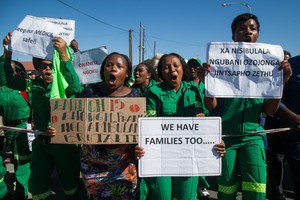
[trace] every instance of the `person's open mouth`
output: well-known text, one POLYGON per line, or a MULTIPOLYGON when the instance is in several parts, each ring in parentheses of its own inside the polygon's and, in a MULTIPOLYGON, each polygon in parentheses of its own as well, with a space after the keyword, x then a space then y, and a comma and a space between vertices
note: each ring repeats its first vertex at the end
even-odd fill
POLYGON ((178 81, 177 80, 177 75, 172 75, 171 77, 171 81, 174 82, 178 81))
POLYGON ((115 76, 111 74, 111 76, 110 74, 108 78, 109 82, 108 80, 109 84, 114 84, 116 80, 116 77, 115 76))
POLYGON ((48 72, 46 72, 45 75, 47 78, 52 76, 52 73, 48 72))

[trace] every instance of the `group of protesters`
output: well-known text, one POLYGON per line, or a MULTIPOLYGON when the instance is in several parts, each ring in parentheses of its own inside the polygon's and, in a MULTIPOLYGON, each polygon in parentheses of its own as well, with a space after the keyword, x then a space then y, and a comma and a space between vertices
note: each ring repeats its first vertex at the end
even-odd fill
MULTIPOLYGON (((299 100, 299 69, 294 69, 293 65, 300 65, 299 57, 282 61, 279 68, 283 73, 284 95, 282 99, 244 98, 219 98, 205 96, 204 75, 211 71, 209 63, 202 63, 201 59, 193 58, 186 62, 182 56, 176 53, 169 53, 162 56, 155 68, 146 63, 139 63, 134 70, 130 60, 125 54, 113 52, 106 56, 101 65, 100 74, 102 82, 84 85, 81 84, 70 59, 70 50, 65 40, 57 36, 52 39, 55 49, 53 60, 44 59, 33 57, 33 64, 39 75, 36 79, 31 79, 20 75, 13 66, 12 53, 7 47, 11 42, 12 33, 8 33, 3 42, 4 53, 1 58, 0 68, 1 98, 5 98, 1 93, 5 92, 6 103, 1 99, 0 108, 5 107, 0 113, 3 117, 3 124, 7 126, 25 128, 31 114, 33 129, 47 134, 38 134, 32 143, 32 152, 29 151, 26 133, 5 130, 6 140, 11 147, 14 157, 14 166, 16 178, 16 190, 15 197, 10 196, 3 178, 6 171, 0 156, 0 199, 27 199, 29 191, 34 199, 52 199, 52 181, 51 176, 55 167, 66 199, 79 199, 78 192, 78 186, 81 173, 89 199, 139 199, 143 200, 156 199, 188 199, 197 200, 197 191, 210 187, 203 177, 152 177, 142 178, 138 177, 137 162, 147 153, 143 147, 135 144, 119 144, 101 145, 51 144, 50 139, 60 133, 50 124, 50 97, 53 79, 52 73, 55 66, 59 66, 68 85, 65 92, 67 98, 138 97, 146 97, 146 117, 194 117, 217 116, 222 117, 222 135, 237 135, 237 137, 226 137, 218 144, 214 145, 214 149, 222 158, 222 175, 218 176, 218 199, 236 199, 241 184, 243 199, 266 199, 267 181, 266 134, 250 135, 252 131, 260 131, 264 129, 260 122, 260 116, 276 116, 285 122, 285 126, 294 128, 285 136, 291 138, 285 143, 290 144, 287 159, 292 168, 295 195, 295 199, 300 199, 300 177, 297 171, 299 163, 299 137, 300 122, 299 101, 291 100, 291 96, 299 100), (28 99, 24 98, 19 91, 25 91, 28 95, 28 99), (130 84, 132 74, 134 78, 134 83, 130 84)), ((260 25, 257 17, 249 12, 237 16, 231 24, 233 42, 243 42, 256 43, 259 35, 260 25)), ((75 52, 79 52, 77 43, 74 39, 70 46, 75 52)), ((268 197, 273 200, 277 197, 268 197)))

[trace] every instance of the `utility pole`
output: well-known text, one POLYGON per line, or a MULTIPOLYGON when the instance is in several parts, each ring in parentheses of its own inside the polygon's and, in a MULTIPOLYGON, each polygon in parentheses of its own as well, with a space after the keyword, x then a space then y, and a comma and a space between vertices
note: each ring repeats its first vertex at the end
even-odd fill
POLYGON ((145 46, 145 27, 144 25, 142 30, 143 30, 142 44, 142 63, 144 60, 145 46))
POLYGON ((156 51, 156 41, 154 41, 154 53, 153 57, 155 57, 156 51))
POLYGON ((131 63, 133 63, 132 52, 132 34, 133 30, 131 28, 129 31, 129 57, 131 61, 131 63))
POLYGON ((142 61, 142 48, 143 50, 142 43, 142 36, 143 36, 142 32, 143 28, 142 29, 142 24, 140 21, 140 31, 139 46, 139 63, 143 62, 142 61))

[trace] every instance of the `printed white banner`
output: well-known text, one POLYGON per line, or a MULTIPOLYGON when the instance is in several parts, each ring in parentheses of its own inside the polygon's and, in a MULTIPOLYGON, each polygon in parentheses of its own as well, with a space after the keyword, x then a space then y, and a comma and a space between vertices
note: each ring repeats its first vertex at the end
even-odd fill
POLYGON ((221 117, 161 117, 157 118, 139 118, 139 146, 142 146, 145 150, 145 156, 139 160, 139 177, 176 176, 217 176, 221 174, 221 159, 218 154, 213 148, 214 145, 220 143, 221 139, 221 117))
POLYGON ((103 46, 103 47, 96 48, 88 50, 73 54, 74 58, 73 61, 73 65, 80 80, 81 84, 85 84, 94 83, 102 81, 102 80, 100 76, 100 69, 102 61, 103 61, 108 54, 107 48, 103 46))
POLYGON ((282 84, 283 78, 282 71, 277 70, 283 60, 283 50, 281 46, 277 45, 264 44, 260 43, 214 42, 208 44, 207 55, 207 61, 211 66, 211 73, 206 73, 205 80, 206 96, 211 96, 229 98, 281 98, 282 94, 282 84))
POLYGON ((59 36, 63 38, 68 42, 71 39, 67 36, 66 29, 61 26, 62 25, 57 25, 60 19, 56 19, 57 21, 52 20, 50 23, 49 18, 41 18, 27 15, 18 26, 14 31, 11 40, 11 46, 9 47, 12 51, 41 58, 52 60, 53 52, 54 48, 53 46, 52 37, 59 36))

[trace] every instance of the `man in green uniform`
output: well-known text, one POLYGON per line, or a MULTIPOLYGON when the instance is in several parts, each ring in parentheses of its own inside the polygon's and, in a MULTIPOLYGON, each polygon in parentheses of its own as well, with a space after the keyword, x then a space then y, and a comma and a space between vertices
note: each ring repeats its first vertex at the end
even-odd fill
MULTIPOLYGON (((32 144, 31 174, 29 184, 29 190, 32 194, 33 199, 51 199, 52 194, 51 192, 52 182, 51 177, 54 167, 56 167, 65 195, 66 199, 78 199, 77 190, 80 170, 79 167, 79 147, 71 144, 50 144, 50 136, 38 135, 32 144)), ((52 61, 41 59, 33 59, 34 65, 42 77, 34 80, 28 79, 19 79, 13 76, 12 69, 10 65, 11 57, 12 52, 6 50, 4 69, 8 88, 9 87, 22 91, 32 92, 33 117, 34 121, 34 129, 41 131, 46 132, 50 122, 50 96, 52 85, 52 61)), ((51 40, 54 42, 54 46, 60 57, 60 65, 67 83, 69 85, 66 89, 66 95, 69 97, 79 92, 81 87, 79 83, 79 79, 69 58, 65 41, 59 37, 55 37, 51 40)), ((10 44, 12 33, 9 33, 3 41, 4 45, 10 44)))
MULTIPOLYGON (((4 132, 6 140, 6 145, 12 150, 14 158, 13 160, 14 168, 16 179, 15 199, 23 199, 27 198, 28 194, 28 182, 30 175, 30 167, 31 153, 29 150, 27 134, 11 130, 5 130, 4 132)), ((0 114, 3 118, 3 125, 8 126, 26 129, 27 124, 30 113, 30 109, 26 101, 23 97, 18 90, 14 90, 6 87, 6 81, 2 78, 0 81, 0 114)), ((20 77, 21 72, 26 73, 24 67, 20 62, 13 61, 12 63, 13 71, 16 77, 20 77)), ((3 67, 5 58, 1 57, 0 64, 0 69, 1 77, 5 76, 4 75, 3 67)))
MULTIPOLYGON (((260 135, 255 136, 249 136, 228 138, 224 138, 226 146, 226 153, 223 159, 222 166, 222 175, 218 179, 218 199, 236 199, 239 186, 238 176, 240 173, 242 180, 242 193, 243 199, 250 200, 266 200, 266 160, 264 144, 264 136, 260 135)), ((217 100, 217 108, 210 115, 222 116, 222 129, 223 135, 246 135, 254 131, 259 131, 264 129, 260 126, 259 117, 262 113, 269 116, 277 111, 281 99, 246 98, 226 98, 217 100)), ((250 13, 246 13, 238 16, 234 19, 231 26, 232 30, 232 39, 236 42, 249 42, 253 43, 257 42, 260 25, 256 16, 250 13)), ((284 78, 283 83, 287 81, 292 74, 290 65, 287 61, 283 61, 278 69, 283 71, 284 78)))

